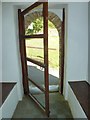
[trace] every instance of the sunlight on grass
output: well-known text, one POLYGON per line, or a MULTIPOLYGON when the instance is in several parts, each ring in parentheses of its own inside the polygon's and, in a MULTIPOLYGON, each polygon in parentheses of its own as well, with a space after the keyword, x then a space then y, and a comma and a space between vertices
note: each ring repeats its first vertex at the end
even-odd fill
MULTIPOLYGON (((56 35, 55 36, 55 31, 56 33, 57 34, 57 30, 55 29, 53 29, 53 31, 50 29, 49 28, 50 32, 49 30, 48 43, 48 49, 49 61, 48 59, 50 68, 54 68, 57 69, 59 68, 59 37, 60 36, 56 35)), ((26 42, 26 49, 27 57, 29 57, 33 59, 37 60, 41 62, 44 62, 44 52, 43 47, 44 49, 43 43, 43 39, 41 38, 37 38, 33 39, 27 39, 26 42)))

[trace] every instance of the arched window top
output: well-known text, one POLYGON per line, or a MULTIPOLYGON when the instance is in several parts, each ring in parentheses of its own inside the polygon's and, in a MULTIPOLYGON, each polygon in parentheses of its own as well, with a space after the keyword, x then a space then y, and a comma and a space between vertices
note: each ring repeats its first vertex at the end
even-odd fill
MULTIPOLYGON (((42 12, 40 11, 36 11, 32 13, 31 13, 26 16, 25 17, 25 29, 27 29, 30 24, 37 19, 41 17, 42 17, 42 12)), ((61 19, 54 13, 49 11, 48 14, 48 20, 52 22, 58 31, 59 32, 60 32, 61 24, 61 19)))

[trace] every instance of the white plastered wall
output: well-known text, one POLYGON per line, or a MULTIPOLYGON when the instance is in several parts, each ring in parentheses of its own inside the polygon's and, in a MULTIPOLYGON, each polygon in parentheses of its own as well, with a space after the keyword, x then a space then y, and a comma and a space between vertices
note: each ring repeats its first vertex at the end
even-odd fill
POLYGON ((88 41, 88 81, 90 85, 90 1, 88 4, 88 27, 89 25, 88 32, 88 38, 89 36, 88 41))
POLYGON ((66 75, 65 73, 64 88, 64 94, 66 99, 67 99, 68 93, 68 81, 75 81, 86 80, 87 82, 87 76, 88 60, 88 3, 82 3, 84 2, 77 3, 79 2, 75 3, 77 2, 73 3, 68 3, 67 20, 67 31, 66 29, 67 33, 66 39, 67 43, 66 41, 67 46, 66 51, 66 58, 65 62, 67 66, 65 71, 66 75))
POLYGON ((88 68, 88 3, 84 3, 83 2, 79 3, 69 3, 68 6, 68 11, 67 28, 67 58, 66 65, 67 63, 66 76, 66 81, 64 83, 64 93, 65 97, 68 101, 72 112, 73 117, 76 118, 86 118, 86 116, 79 102, 76 97, 71 88, 68 84, 68 81, 81 81, 83 80, 88 81, 88 76, 87 72, 88 68))
MULTIPOLYGON (((72 90, 68 84, 68 81, 81 81, 83 80, 88 81, 88 75, 87 77, 88 70, 87 72, 88 66, 88 3, 84 3, 82 2, 80 3, 68 3, 68 5, 64 6, 66 9, 66 14, 65 19, 66 17, 65 26, 65 62, 64 69, 65 67, 64 80, 64 96, 66 100, 68 100, 72 113, 73 117, 76 118, 86 118, 86 116, 84 112, 72 90)), ((57 14, 60 18, 59 11, 59 10, 57 10, 57 14)))
POLYGON ((3 3, 2 6, 2 29, 3 27, 2 32, 2 39, 3 41, 2 45, 3 57, 2 56, 3 64, 2 68, 3 74, 2 73, 3 81, 4 82, 17 82, 18 97, 20 101, 21 100, 23 95, 22 84, 21 66, 20 60, 19 47, 18 31, 18 12, 14 6, 12 4, 8 3, 3 3))
POLYGON ((0 81, 2 81, 2 3, 0 1, 0 81))
MULTIPOLYGON (((2 80, 2 5, 0 1, 0 83, 2 80)), ((1 120, 2 112, 1 107, 0 110, 0 120, 1 120)), ((2 94, 2 89, 0 85, 0 90, 2 94)))

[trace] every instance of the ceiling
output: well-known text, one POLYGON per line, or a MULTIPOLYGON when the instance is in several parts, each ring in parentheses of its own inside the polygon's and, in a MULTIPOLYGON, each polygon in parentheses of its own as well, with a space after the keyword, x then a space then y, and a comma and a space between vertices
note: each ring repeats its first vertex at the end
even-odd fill
MULTIPOLYGON (((63 5, 58 2, 54 3, 55 2, 51 2, 49 3, 48 4, 48 8, 51 9, 59 9, 64 7, 65 5, 64 3, 63 5)), ((26 8, 34 3, 25 3, 22 5, 18 5, 19 8, 26 8)))
MULTIPOLYGON (((58 2, 48 2, 48 8, 51 9, 61 9, 65 7, 66 5, 66 3, 58 2)), ((28 7, 34 3, 35 2, 8 2, 8 4, 12 4, 16 6, 20 9, 24 9, 28 7)), ((34 0, 34 1, 35 1, 36 0, 34 0)))

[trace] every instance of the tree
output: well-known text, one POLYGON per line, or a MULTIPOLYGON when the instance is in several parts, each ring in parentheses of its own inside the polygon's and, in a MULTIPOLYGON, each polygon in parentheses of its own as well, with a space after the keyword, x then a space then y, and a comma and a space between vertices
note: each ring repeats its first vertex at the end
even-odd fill
MULTIPOLYGON (((43 24, 43 18, 41 17, 36 19, 28 26, 28 29, 27 27, 26 31, 27 36, 29 33, 29 35, 40 32, 41 30, 42 32, 43 24)), ((48 20, 48 27, 52 29, 55 28, 54 24, 48 20)))

